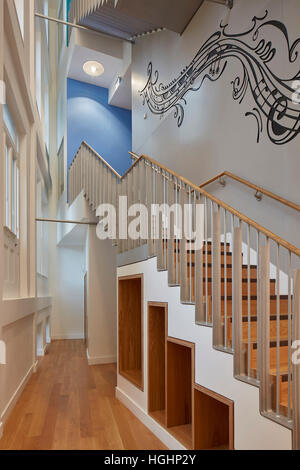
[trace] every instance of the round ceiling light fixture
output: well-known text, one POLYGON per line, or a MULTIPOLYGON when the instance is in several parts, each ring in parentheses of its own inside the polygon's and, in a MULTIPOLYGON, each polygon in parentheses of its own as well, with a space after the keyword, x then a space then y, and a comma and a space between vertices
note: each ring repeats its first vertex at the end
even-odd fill
POLYGON ((100 63, 96 61, 88 61, 84 63, 83 68, 84 72, 88 75, 93 77, 97 77, 103 74, 104 72, 104 66, 100 63))

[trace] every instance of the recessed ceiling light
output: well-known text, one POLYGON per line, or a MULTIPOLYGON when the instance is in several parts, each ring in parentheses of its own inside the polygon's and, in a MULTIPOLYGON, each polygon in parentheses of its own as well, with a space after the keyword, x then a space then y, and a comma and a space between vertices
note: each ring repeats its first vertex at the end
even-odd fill
POLYGON ((95 77, 97 77, 103 74, 104 72, 104 68, 102 64, 96 61, 86 61, 88 62, 84 63, 83 68, 84 72, 89 75, 95 77))

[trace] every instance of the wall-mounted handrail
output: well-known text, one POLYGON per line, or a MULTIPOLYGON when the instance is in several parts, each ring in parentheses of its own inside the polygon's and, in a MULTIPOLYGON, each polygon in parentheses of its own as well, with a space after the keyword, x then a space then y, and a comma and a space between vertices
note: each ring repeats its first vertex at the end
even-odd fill
MULTIPOLYGON (((271 198, 299 212, 300 212, 300 205, 286 199, 251 182, 232 173, 227 171, 224 171, 203 183, 198 187, 203 188, 209 185, 218 180, 224 176, 226 176, 240 183, 245 185, 259 193, 271 198)), ((136 161, 139 157, 135 153, 129 152, 129 153, 136 161)))
MULTIPOLYGON (((198 192, 209 199, 214 203, 226 210, 231 214, 252 227, 267 237, 279 244, 279 245, 300 257, 300 249, 275 234, 269 230, 243 214, 209 193, 202 188, 196 185, 186 178, 182 176, 160 163, 146 155, 137 156, 137 158, 130 168, 126 171, 122 177, 91 147, 85 142, 83 142, 89 149, 92 152, 109 168, 121 182, 134 168, 141 160, 145 160, 171 175, 175 177, 179 181, 189 186, 193 190, 198 192)), ((136 156, 133 152, 128 152, 132 155, 136 156)))
MULTIPOLYGON (((300 212, 300 205, 286 199, 251 182, 232 173, 227 171, 224 171, 203 183, 198 187, 203 188, 222 178, 224 175, 240 183, 245 185, 254 190, 258 193, 263 194, 299 212, 300 212)), ((139 157, 135 153, 129 152, 130 155, 137 161, 139 157)))
POLYGON ((247 186, 255 191, 265 195, 268 197, 273 199, 299 212, 300 212, 300 205, 292 202, 273 193, 242 178, 228 171, 224 171, 207 181, 202 184, 198 187, 203 188, 225 176, 226 176, 242 184, 247 186))
MULTIPOLYGON (((159 167, 187 185, 192 189, 199 192, 206 197, 219 206, 226 210, 230 213, 251 226, 260 232, 267 237, 271 239, 280 245, 293 253, 298 256, 300 256, 300 248, 296 247, 280 237, 276 235, 267 229, 225 203, 191 182, 187 179, 181 176, 160 163, 147 156, 143 155, 139 159, 144 159, 155 165, 159 167)), ((133 166, 137 164, 136 161, 133 166)))

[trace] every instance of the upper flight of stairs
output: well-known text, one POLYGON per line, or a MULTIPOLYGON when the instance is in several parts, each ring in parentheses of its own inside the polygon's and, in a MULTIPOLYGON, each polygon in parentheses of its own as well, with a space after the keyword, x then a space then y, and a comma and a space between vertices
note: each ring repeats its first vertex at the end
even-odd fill
POLYGON ((205 237, 202 250, 195 250, 191 241, 187 246, 184 240, 176 240, 171 229, 169 240, 164 239, 165 230, 159 220, 160 240, 155 240, 114 240, 120 254, 147 243, 149 257, 157 257, 157 271, 168 271, 169 286, 180 286, 181 303, 195 305, 195 320, 197 324, 213 327, 213 348, 234 355, 234 377, 260 389, 260 411, 262 415, 293 430, 293 448, 300 448, 300 401, 298 384, 300 380, 300 371, 292 361, 292 342, 300 333, 300 250, 286 242, 224 203, 148 157, 143 156, 135 162, 129 171, 122 178, 90 147, 83 142, 69 171, 70 204, 83 189, 86 198, 94 209, 103 202, 117 205, 119 195, 128 195, 128 205, 140 202, 149 208, 152 203, 172 205, 175 201, 182 207, 191 200, 194 208, 199 203, 205 205, 204 231, 205 237), (249 239, 257 234, 257 245, 251 247, 259 261, 258 265, 251 259, 249 239), (288 292, 282 287, 281 276, 287 278, 288 292), (286 266, 288 275, 281 271, 279 261, 286 266), (287 264, 282 262, 283 251, 287 255, 287 264), (271 257, 275 274, 271 275, 271 257), (276 268, 276 254, 280 253, 276 268), (248 252, 243 254, 245 247, 248 252))

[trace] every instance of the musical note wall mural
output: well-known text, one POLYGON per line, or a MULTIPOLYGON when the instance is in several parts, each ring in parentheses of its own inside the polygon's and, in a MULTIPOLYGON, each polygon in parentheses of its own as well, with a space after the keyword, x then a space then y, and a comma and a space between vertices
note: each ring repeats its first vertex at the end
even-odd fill
POLYGON ((202 46, 190 64, 182 71, 178 77, 168 84, 159 83, 159 75, 158 71, 153 72, 153 65, 149 63, 147 73, 148 77, 146 85, 139 93, 143 98, 143 102, 153 114, 163 116, 169 111, 174 109, 174 116, 177 120, 178 128, 182 125, 185 114, 186 97, 187 93, 200 90, 205 80, 216 81, 222 76, 231 59, 239 60, 241 67, 241 73, 232 80, 233 99, 242 103, 247 93, 251 93, 253 100, 253 108, 248 111, 245 116, 254 118, 257 123, 257 143, 264 129, 272 143, 279 145, 286 144, 295 138, 300 133, 300 106, 295 100, 295 81, 300 79, 300 66, 299 62, 300 38, 291 44, 287 30, 284 24, 275 20, 268 20, 268 10, 263 17, 254 17, 248 30, 238 34, 230 32, 227 24, 220 24, 220 30, 214 33, 202 46), (262 37, 263 31, 269 34, 272 29, 272 34, 278 34, 281 41, 286 50, 286 62, 289 66, 284 71, 284 77, 276 74, 274 65, 278 55, 278 51, 273 45, 271 41, 262 37))

